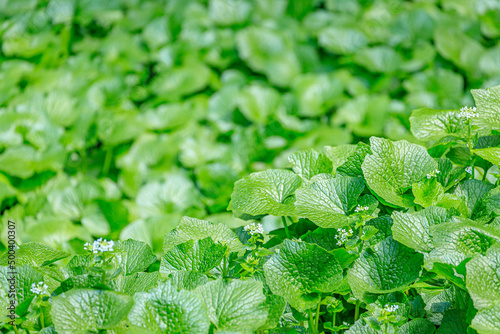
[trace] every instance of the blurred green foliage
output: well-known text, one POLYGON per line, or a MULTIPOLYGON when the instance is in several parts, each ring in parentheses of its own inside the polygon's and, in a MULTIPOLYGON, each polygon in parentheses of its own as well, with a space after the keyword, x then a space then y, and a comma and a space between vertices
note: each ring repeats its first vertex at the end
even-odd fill
POLYGON ((240 223, 225 211, 235 180, 248 173, 271 167, 288 167, 287 155, 297 150, 356 142, 373 135, 415 141, 409 130, 409 115, 415 107, 449 108, 472 103, 468 89, 500 84, 500 2, 488 0, 351 0, 198 0, 141 1, 137 0, 0 0, 0 205, 5 243, 7 218, 18 222, 18 242, 41 241, 60 249, 78 252, 93 236, 130 237, 148 242, 159 252, 163 235, 174 227, 182 214, 226 223, 233 227, 240 223))

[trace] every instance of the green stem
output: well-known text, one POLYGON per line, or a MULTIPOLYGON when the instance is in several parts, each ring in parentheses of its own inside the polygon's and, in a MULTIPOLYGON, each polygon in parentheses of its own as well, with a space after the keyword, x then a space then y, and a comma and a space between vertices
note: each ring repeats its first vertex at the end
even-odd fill
POLYGON ((14 331, 16 334, 20 334, 20 332, 18 330, 16 325, 13 326, 14 331))
POLYGON ((336 326, 336 314, 338 313, 334 312, 333 315, 332 322, 332 326, 336 326))
POLYGON ((313 334, 316 334, 314 326, 314 319, 312 309, 310 309, 308 310, 309 314, 309 327, 312 331, 313 334))
POLYGON ((485 168, 483 172, 482 181, 485 181, 486 179, 486 178, 489 168, 487 169, 485 168))
POLYGON ((45 327, 44 320, 44 310, 42 306, 40 314, 40 318, 41 328, 44 328, 45 327))
POLYGON ((103 175, 107 175, 109 171, 111 163, 113 156, 113 148, 108 148, 106 151, 105 160, 103 166, 102 173, 103 175))
POLYGON ((286 220, 286 217, 284 216, 280 217, 282 218, 282 223, 283 223, 286 235, 287 238, 290 239, 290 235, 288 227, 286 220))
POLYGON ((389 324, 385 323, 385 332, 384 330, 385 334, 388 334, 388 325, 389 324))
POLYGON ((356 302, 355 310, 354 321, 355 323, 359 318, 359 313, 360 303, 358 299, 356 302))
POLYGON ((222 275, 224 279, 225 278, 228 276, 228 265, 227 256, 224 256, 223 261, 223 271, 222 275))
POLYGON ((321 304, 319 301, 318 304, 316 312, 315 329, 315 333, 318 333, 319 324, 320 316, 320 308, 321 304))
MULTIPOLYGON (((473 154, 472 149, 473 151, 472 139, 472 135, 471 131, 472 125, 471 127, 471 122, 469 119, 468 124, 468 144, 470 156, 470 157, 472 161, 473 154)), ((474 163, 472 163, 471 166, 472 170, 471 175, 471 179, 474 179, 475 173, 474 163)))

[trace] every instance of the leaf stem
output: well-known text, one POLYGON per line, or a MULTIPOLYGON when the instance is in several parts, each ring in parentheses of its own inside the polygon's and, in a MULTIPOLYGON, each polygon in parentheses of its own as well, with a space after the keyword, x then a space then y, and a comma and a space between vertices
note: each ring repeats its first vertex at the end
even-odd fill
POLYGON ((471 173, 471 177, 469 178, 474 179, 475 177, 475 172, 474 161, 472 160, 473 156, 473 151, 472 153, 473 148, 472 141, 472 132, 471 134, 472 128, 471 122, 469 119, 468 124, 468 143, 470 158, 472 163, 471 164, 472 171, 471 173))
POLYGON ((14 331, 16 334, 20 334, 20 332, 18 330, 17 325, 14 325, 13 327, 14 331))
POLYGON ((286 217, 284 216, 280 217, 282 218, 282 222, 284 226, 285 232, 287 238, 290 239, 290 235, 288 227, 286 220, 286 217))
POLYGON ((359 300, 356 300, 355 313, 354 318, 354 322, 356 322, 359 318, 359 312, 360 304, 359 300))
POLYGON ((225 278, 228 276, 228 265, 227 256, 228 255, 224 256, 223 261, 223 271, 222 275, 224 279, 225 278))
POLYGON ((309 322, 309 328, 311 329, 312 333, 312 334, 316 334, 315 327, 315 323, 312 310, 313 309, 309 309, 308 311, 309 315, 309 319, 308 324, 309 322))
POLYGON ((487 168, 484 168, 482 179, 483 182, 484 180, 485 182, 486 178, 489 168, 485 169, 487 168))
POLYGON ((320 312, 321 302, 318 302, 318 304, 316 312, 316 316, 315 325, 314 330, 315 328, 315 333, 318 333, 319 324, 320 316, 320 312))
POLYGON ((42 306, 40 314, 40 320, 41 328, 44 328, 45 327, 44 320, 44 310, 42 306))
POLYGON ((111 147, 107 149, 106 152, 105 158, 102 170, 102 173, 104 176, 108 174, 113 156, 113 148, 111 147))

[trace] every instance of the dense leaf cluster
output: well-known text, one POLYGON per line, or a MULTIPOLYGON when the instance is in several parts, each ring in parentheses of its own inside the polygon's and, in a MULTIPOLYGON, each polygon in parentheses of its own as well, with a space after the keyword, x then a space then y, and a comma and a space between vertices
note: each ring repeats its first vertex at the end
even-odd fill
MULTIPOLYGON (((244 228, 231 229, 226 224, 186 217, 163 238, 163 251, 159 261, 149 245, 132 239, 115 243, 101 238, 85 245, 86 253, 72 256, 41 243, 23 243, 16 249, 18 278, 15 283, 18 303, 15 331, 68 334, 93 333, 246 333, 443 334, 500 334, 500 173, 499 169, 500 131, 500 85, 492 88, 472 91, 477 107, 445 110, 421 109, 414 111, 410 119, 414 136, 427 143, 427 147, 408 142, 371 137, 368 143, 302 150, 288 156, 293 169, 272 169, 253 173, 235 183, 229 207, 238 217, 248 221, 244 228)), ((0 307, 7 308, 10 269, 6 252, 0 259, 0 307)), ((13 327, 4 316, 5 331, 13 327)))
MULTIPOLYGON (((21 242, 41 242, 69 252, 80 251, 93 237, 136 238, 151 244, 156 254, 161 252, 162 236, 173 228, 183 215, 225 222, 234 226, 241 224, 225 212, 234 181, 251 172, 288 166, 287 154, 304 149, 351 143, 370 136, 415 140, 409 131, 408 117, 414 108, 450 108, 472 102, 467 89, 500 82, 499 3, 488 0, 395 1, 389 0, 198 0, 149 0, 8 0, 0 2, 0 213, 20 224, 16 235, 21 242)), ((406 202, 401 195, 391 196, 390 203, 406 202)), ((302 197, 313 189, 300 191, 302 197)))

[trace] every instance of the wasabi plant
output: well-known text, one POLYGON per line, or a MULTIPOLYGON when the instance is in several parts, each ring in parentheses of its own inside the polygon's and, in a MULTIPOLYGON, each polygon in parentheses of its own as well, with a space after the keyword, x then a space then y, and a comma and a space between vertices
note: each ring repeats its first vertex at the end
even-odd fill
POLYGON ((14 325, 3 318, 3 332, 28 333, 200 333, 298 333, 387 334, 391 333, 480 334, 500 333, 500 190, 498 179, 500 160, 500 86, 472 91, 477 106, 450 110, 418 109, 411 114, 410 125, 416 142, 371 137, 367 143, 296 151, 289 156, 290 169, 271 169, 253 173, 236 182, 228 208, 239 218, 239 227, 184 216, 164 237, 162 254, 156 254, 148 243, 135 240, 117 241, 101 238, 80 245, 80 253, 73 255, 37 242, 22 243, 16 251, 15 296, 8 295, 10 271, 8 251, 0 257, 1 302, 6 309, 13 297, 16 304, 14 325))

